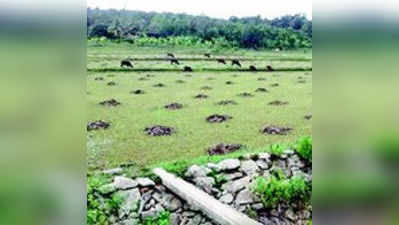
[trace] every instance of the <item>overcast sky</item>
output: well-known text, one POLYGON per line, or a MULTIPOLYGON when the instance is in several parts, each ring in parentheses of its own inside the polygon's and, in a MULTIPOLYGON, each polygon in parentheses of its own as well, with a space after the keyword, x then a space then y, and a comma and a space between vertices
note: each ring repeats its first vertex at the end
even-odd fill
POLYGON ((312 17, 312 0, 87 0, 88 7, 106 9, 112 8, 115 9, 123 9, 148 11, 165 12, 184 13, 196 15, 204 14, 211 17, 224 18, 228 18, 231 16, 243 17, 248 16, 255 16, 260 15, 269 19, 289 14, 294 14, 301 13, 306 15, 310 20, 312 17))

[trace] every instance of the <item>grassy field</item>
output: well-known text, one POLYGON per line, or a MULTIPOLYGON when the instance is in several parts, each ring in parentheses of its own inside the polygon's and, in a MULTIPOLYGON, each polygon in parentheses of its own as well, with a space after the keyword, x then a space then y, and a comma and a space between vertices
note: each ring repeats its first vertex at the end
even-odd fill
MULTIPOLYGON (((271 72, 239 72, 229 65, 218 64, 213 61, 206 61, 202 54, 206 51, 193 49, 178 49, 132 48, 122 44, 103 47, 88 47, 87 99, 88 113, 88 121, 101 120, 111 122, 110 129, 87 132, 87 145, 89 168, 105 168, 127 163, 143 166, 166 161, 196 157, 205 155, 208 147, 221 142, 228 143, 243 144, 248 151, 263 148, 269 144, 291 142, 304 135, 311 135, 312 129, 311 120, 305 120, 304 116, 312 110, 312 71, 271 72), (191 65, 195 71, 191 73, 177 72, 180 67, 171 65, 166 61, 148 59, 161 58, 169 51, 175 53, 183 65, 191 65), (163 125, 175 128, 177 132, 169 136, 157 137, 149 136, 144 132, 145 128, 152 125, 163 125), (293 131, 286 136, 261 134, 259 130, 266 124, 292 127, 293 131), (119 61, 125 57, 139 58, 133 62, 136 69, 145 68, 160 70, 155 72, 119 71, 119 61), (207 123, 205 118, 213 114, 226 114, 232 116, 231 120, 218 124, 207 123), (101 106, 99 102, 114 98, 122 104, 115 107, 101 106), (164 106, 174 102, 181 103, 184 107, 179 110, 167 110, 164 106), (238 105, 219 106, 215 103, 223 100, 234 100, 238 105), (288 101, 288 105, 276 106, 267 105, 273 100, 288 101), (138 89, 144 90, 146 94, 138 95, 130 94, 130 92, 138 89), (197 99, 193 96, 201 93, 208 95, 208 99, 197 99), (252 93, 254 97, 242 97, 237 95, 244 92, 252 93), (254 92, 258 88, 266 88, 269 92, 254 92), (117 82, 116 86, 107 86, 110 81, 117 82), (201 90, 205 86, 210 86, 212 90, 201 90), (160 82, 165 87, 153 87, 160 82), (95 80, 96 77, 104 77, 103 81, 95 80), (298 77, 302 77, 305 83, 300 83, 298 77), (176 68, 176 72, 167 72, 172 68, 176 68), (279 83, 279 87, 271 87, 275 83, 279 83), (109 71, 101 71, 105 68, 113 69, 109 71), (227 86, 227 80, 234 83, 227 86)), ((274 52, 270 51, 240 51, 234 52, 218 52, 216 57, 235 57, 244 58, 243 67, 254 65, 261 67, 271 64, 276 68, 282 67, 311 68, 311 51, 274 52)))

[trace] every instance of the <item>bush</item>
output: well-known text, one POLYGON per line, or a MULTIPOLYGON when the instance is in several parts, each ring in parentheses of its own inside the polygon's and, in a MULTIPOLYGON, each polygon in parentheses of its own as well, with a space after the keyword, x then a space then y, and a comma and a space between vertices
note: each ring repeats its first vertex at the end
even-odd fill
POLYGON ((308 137, 303 137, 298 140, 295 146, 295 148, 299 155, 304 159, 311 163, 312 163, 312 138, 307 136, 308 137))
POLYGON ((304 204, 310 203, 311 193, 311 184, 302 177, 293 177, 289 179, 280 178, 275 176, 271 176, 269 177, 261 177, 257 178, 253 191, 260 197, 265 207, 270 208, 277 204, 287 202, 285 203, 298 202, 304 204))

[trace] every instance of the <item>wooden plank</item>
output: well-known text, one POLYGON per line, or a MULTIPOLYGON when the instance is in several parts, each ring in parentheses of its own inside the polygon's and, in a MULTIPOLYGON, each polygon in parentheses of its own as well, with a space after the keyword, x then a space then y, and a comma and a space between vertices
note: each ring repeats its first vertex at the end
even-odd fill
POLYGON ((255 221, 244 214, 237 211, 231 207, 222 203, 216 199, 199 189, 193 185, 179 178, 174 175, 169 173, 162 169, 157 168, 152 171, 162 180, 163 185, 165 186, 188 203, 199 209, 210 218, 216 222, 222 225, 261 225, 261 223, 255 221))

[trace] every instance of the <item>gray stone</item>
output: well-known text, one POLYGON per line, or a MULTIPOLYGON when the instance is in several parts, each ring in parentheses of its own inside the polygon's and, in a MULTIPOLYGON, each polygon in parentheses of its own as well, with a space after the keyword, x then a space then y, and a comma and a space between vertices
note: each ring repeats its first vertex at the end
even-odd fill
POLYGON ((124 190, 129 189, 137 187, 138 183, 132 179, 126 177, 120 176, 116 176, 113 183, 116 188, 122 190, 124 190))
POLYGON ((229 192, 234 194, 235 193, 243 189, 249 185, 251 181, 251 177, 247 176, 240 179, 233 181, 231 181, 223 185, 222 184, 222 189, 229 192))
POLYGON ((141 213, 141 217, 144 219, 156 217, 162 212, 164 211, 164 208, 160 205, 159 204, 157 205, 153 208, 147 211, 145 211, 141 213))
POLYGON ((221 171, 221 167, 219 165, 212 163, 208 163, 207 166, 208 168, 214 171, 219 172, 221 171))
POLYGON ((264 208, 264 205, 261 203, 258 203, 251 205, 251 208, 255 210, 260 210, 264 208))
POLYGON ((245 189, 243 190, 237 194, 235 201, 235 203, 241 205, 246 204, 250 204, 254 202, 254 195, 247 189, 245 189))
POLYGON ((106 170, 103 171, 103 174, 112 175, 122 174, 123 173, 123 169, 118 167, 119 168, 115 168, 106 170))
POLYGON ((122 203, 119 210, 119 218, 121 218, 125 216, 125 215, 129 215, 130 212, 135 211, 138 209, 140 200, 141 199, 141 195, 138 189, 136 188, 137 189, 133 189, 126 191, 120 191, 115 194, 118 196, 119 196, 119 198, 123 199, 122 203))
POLYGON ((227 159, 225 160, 224 160, 217 165, 221 168, 221 170, 225 171, 228 170, 234 170, 239 168, 240 166, 240 161, 237 159, 227 159))
POLYGON ((182 215, 185 217, 186 217, 190 218, 195 216, 197 214, 195 212, 189 211, 185 211, 185 213, 184 211, 182 215))
POLYGON ((244 174, 240 172, 234 172, 236 173, 232 173, 224 174, 224 176, 228 181, 233 180, 240 178, 244 176, 244 174))
POLYGON ((170 225, 180 225, 181 217, 180 215, 176 213, 172 213, 170 216, 170 225))
POLYGON ((186 225, 198 225, 200 224, 202 219, 201 215, 197 215, 195 216, 191 219, 189 221, 186 225))
POLYGON ((175 212, 177 210, 182 207, 183 204, 182 203, 179 199, 170 194, 167 194, 163 196, 162 202, 162 206, 166 209, 171 212, 175 212))
POLYGON ((119 225, 135 225, 139 224, 139 220, 137 219, 126 219, 128 220, 124 220, 119 223, 119 225))
POLYGON ((98 189, 101 194, 108 194, 113 192, 116 191, 116 188, 114 184, 112 183, 110 184, 106 184, 100 187, 98 188, 100 189, 98 189))
POLYGON ((297 168, 301 168, 305 167, 305 165, 297 155, 295 155, 291 156, 291 157, 287 159, 288 163, 288 167, 293 168, 293 167, 297 168))
POLYGON ((234 199, 234 196, 232 194, 228 193, 224 195, 219 199, 222 203, 228 204, 232 203, 234 199))
POLYGON ((140 187, 148 187, 155 186, 155 184, 151 179, 147 178, 137 178, 136 181, 140 187))
POLYGON ((194 165, 190 167, 185 174, 186 177, 204 177, 208 175, 208 174, 212 172, 211 169, 205 167, 201 167, 196 165, 194 165))
POLYGON ((198 177, 194 179, 195 184, 206 192, 208 193, 212 193, 212 188, 215 183, 215 179, 211 177, 198 177))
POLYGON ((258 167, 256 163, 252 160, 248 160, 241 162, 241 166, 240 170, 247 174, 248 175, 252 175, 256 174, 259 168, 258 167))
POLYGON ((264 160, 257 160, 256 163, 258 167, 262 170, 266 170, 270 168, 270 164, 264 160))
POLYGON ((269 161, 271 156, 269 153, 259 153, 258 156, 259 159, 263 159, 264 160, 269 161))
POLYGON ((296 221, 297 219, 297 217, 292 209, 287 209, 284 214, 284 216, 292 221, 296 221))

